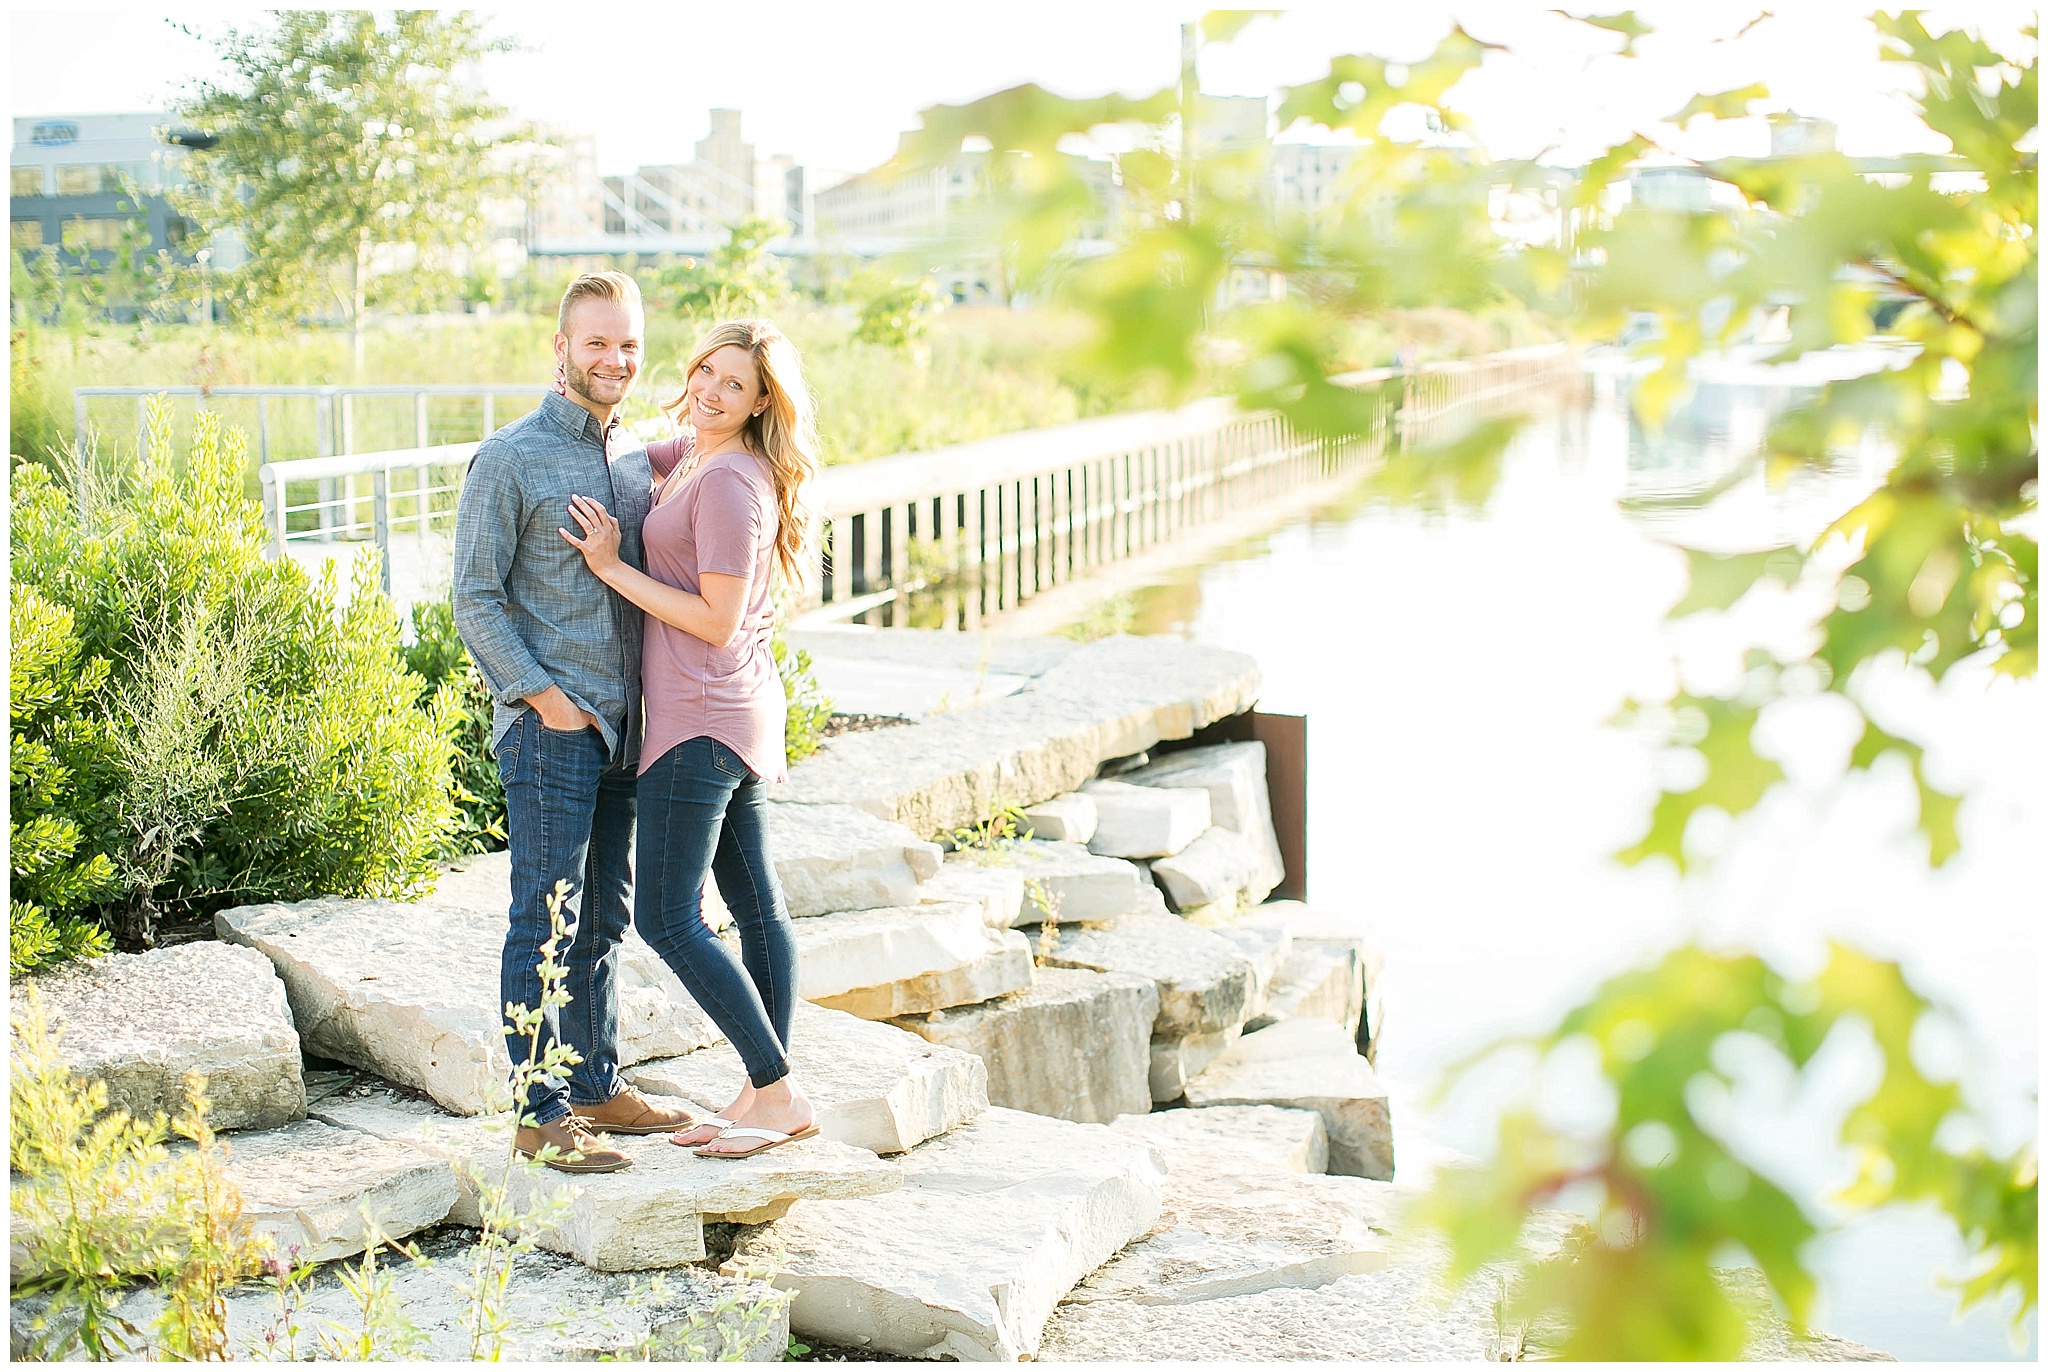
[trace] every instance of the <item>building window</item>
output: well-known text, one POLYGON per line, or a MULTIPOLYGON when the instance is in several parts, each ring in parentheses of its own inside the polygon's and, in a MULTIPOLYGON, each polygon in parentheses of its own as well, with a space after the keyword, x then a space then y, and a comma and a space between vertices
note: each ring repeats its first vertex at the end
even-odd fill
POLYGON ((131 169, 121 164, 61 165, 56 168, 57 194, 61 196, 72 196, 119 192, 123 187, 123 177, 131 169))
POLYGON ((120 248, 127 226, 133 221, 123 218, 80 218, 65 222, 62 231, 62 243, 65 251, 77 253, 120 248))
POLYGON ((42 167, 11 167, 11 197, 16 198, 41 197, 44 193, 44 176, 42 167))
POLYGON ((38 249, 45 243, 42 221, 33 220, 15 220, 10 222, 11 247, 17 251, 29 251, 38 249))

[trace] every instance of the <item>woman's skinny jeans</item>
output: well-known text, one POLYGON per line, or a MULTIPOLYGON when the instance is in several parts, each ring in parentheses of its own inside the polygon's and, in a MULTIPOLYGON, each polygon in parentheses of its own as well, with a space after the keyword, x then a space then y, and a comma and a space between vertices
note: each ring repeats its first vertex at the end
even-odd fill
POLYGON ((730 747, 702 736, 678 744, 640 775, 635 925, 738 1051, 753 1086, 762 1088, 789 1074, 788 1051, 798 987, 798 963, 793 933, 767 847, 765 786, 730 747), (702 918, 701 895, 708 870, 739 929, 742 953, 738 961, 702 918))

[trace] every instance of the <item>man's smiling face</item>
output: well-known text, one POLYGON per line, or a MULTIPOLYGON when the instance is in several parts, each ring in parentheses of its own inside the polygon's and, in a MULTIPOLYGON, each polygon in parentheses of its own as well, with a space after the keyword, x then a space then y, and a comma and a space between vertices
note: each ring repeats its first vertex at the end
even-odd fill
POLYGON ((639 309, 602 299, 584 298, 572 305, 566 334, 558 334, 555 340, 558 359, 562 361, 568 390, 588 406, 607 410, 621 403, 630 390, 641 366, 645 322, 639 309))

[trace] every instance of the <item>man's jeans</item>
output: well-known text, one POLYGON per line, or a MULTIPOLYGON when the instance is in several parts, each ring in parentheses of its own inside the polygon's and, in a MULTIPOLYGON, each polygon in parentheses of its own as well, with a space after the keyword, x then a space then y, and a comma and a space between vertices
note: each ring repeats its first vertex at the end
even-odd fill
MULTIPOLYGON (((541 1003, 540 952, 550 933, 548 897, 559 880, 570 883, 561 914, 574 933, 556 955, 568 972, 562 985, 571 1000, 559 1013, 544 1016, 538 1047, 540 1055, 560 1036, 582 1057, 565 1084, 532 1083, 519 1109, 542 1125, 561 1118, 576 1104, 600 1104, 618 1093, 617 1002, 618 947, 628 925, 636 786, 631 769, 610 764, 601 734, 592 727, 569 733, 544 728, 537 711, 528 708, 502 739, 496 754, 505 788, 512 894, 509 925, 501 959, 502 1004, 535 1007, 541 1003)), ((535 1046, 517 1032, 506 1043, 515 1069, 535 1046)))
POLYGON ((788 1054, 798 989, 798 958, 792 928, 767 843, 766 787, 730 747, 707 736, 678 744, 643 772, 640 785, 644 813, 639 835, 641 880, 636 921, 641 933, 732 1043, 755 1088, 768 1086, 790 1073, 788 1054), (742 953, 738 961, 702 918, 701 899, 707 872, 713 876, 739 930, 742 953))

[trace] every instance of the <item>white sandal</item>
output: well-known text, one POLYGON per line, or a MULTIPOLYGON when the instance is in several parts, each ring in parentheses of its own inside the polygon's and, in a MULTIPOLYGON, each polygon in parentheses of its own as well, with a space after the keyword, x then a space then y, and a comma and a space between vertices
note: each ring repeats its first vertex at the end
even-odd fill
POLYGON ((814 1137, 819 1133, 819 1127, 813 1124, 792 1134, 787 1134, 766 1128, 734 1126, 723 1130, 714 1142, 730 1138, 757 1138, 764 1141, 756 1146, 740 1151, 707 1151, 710 1142, 693 1150, 696 1156, 711 1158, 745 1158, 782 1145, 814 1137))
POLYGON ((693 1148, 704 1146, 701 1144, 685 1144, 677 1141, 677 1134, 708 1126, 717 1127, 720 1137, 726 1130, 734 1127, 734 1121, 714 1115, 697 1120, 684 1129, 673 1132, 669 1135, 669 1141, 676 1146, 693 1148))

